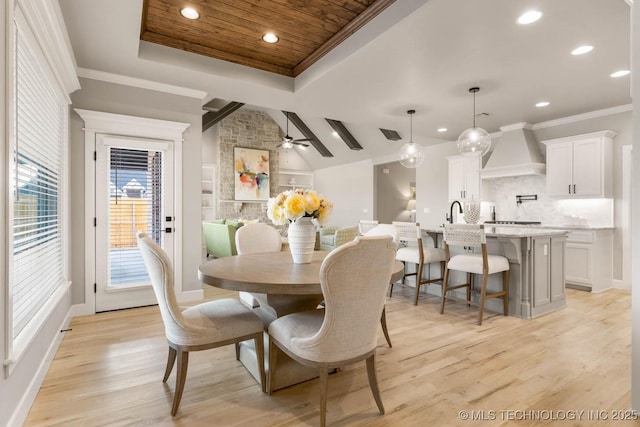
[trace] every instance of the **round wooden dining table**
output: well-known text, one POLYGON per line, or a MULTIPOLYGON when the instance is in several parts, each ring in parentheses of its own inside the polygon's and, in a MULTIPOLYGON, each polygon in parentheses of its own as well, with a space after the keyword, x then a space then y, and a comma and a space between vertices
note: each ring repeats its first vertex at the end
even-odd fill
MULTIPOLYGON (((250 292, 259 302, 260 306, 253 309, 257 315, 263 319, 266 331, 270 322, 279 317, 296 312, 315 309, 323 300, 320 282, 320 268, 329 251, 314 251, 311 263, 294 265, 290 251, 283 250, 279 252, 246 254, 214 259, 199 265, 198 278, 205 284, 228 290, 250 292)), ((279 369, 276 374, 286 374, 286 378, 274 378, 274 390, 288 386, 317 376, 317 372, 290 360, 288 369, 279 369)), ((259 377, 256 360, 255 351, 250 343, 241 343, 239 359, 259 382, 259 377)), ((389 283, 402 279, 404 272, 404 264, 396 260, 389 283)), ((386 326, 385 313, 383 309, 383 321, 385 337, 390 344, 386 326)))

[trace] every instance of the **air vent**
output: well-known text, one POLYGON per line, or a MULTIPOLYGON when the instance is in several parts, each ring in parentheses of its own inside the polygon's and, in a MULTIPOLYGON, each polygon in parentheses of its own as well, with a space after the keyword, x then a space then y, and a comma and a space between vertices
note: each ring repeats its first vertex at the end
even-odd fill
POLYGON ((380 130, 388 140, 396 141, 402 139, 398 132, 394 130, 383 129, 381 128, 380 130))

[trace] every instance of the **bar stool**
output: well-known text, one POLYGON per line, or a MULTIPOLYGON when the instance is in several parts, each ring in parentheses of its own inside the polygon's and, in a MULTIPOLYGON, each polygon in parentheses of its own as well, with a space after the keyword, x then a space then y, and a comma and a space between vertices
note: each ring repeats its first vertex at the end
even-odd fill
POLYGON ((483 322, 484 305, 486 299, 502 297, 504 316, 508 315, 509 260, 501 255, 487 255, 486 239, 484 225, 470 224, 445 224, 444 233, 444 240, 446 259, 446 265, 442 295, 441 314, 444 313, 446 299, 460 301, 479 306, 478 326, 483 322), (487 294, 487 284, 489 275, 502 272, 502 291, 487 294), (481 247, 482 254, 461 254, 450 257, 450 246, 481 247), (480 291, 480 302, 471 300, 473 274, 482 274, 482 287, 480 291), (450 270, 467 272, 467 282, 459 285, 449 286, 450 270), (466 288, 466 300, 448 295, 447 292, 460 288, 466 288))
MULTIPOLYGON (((408 276, 416 275, 416 292, 414 306, 418 304, 419 293, 421 285, 439 282, 443 282, 443 277, 445 266, 445 250, 438 248, 424 248, 419 223, 405 222, 393 222, 397 232, 399 241, 409 244, 417 243, 417 246, 408 246, 399 248, 397 252, 396 259, 406 263, 413 263, 417 265, 417 269, 416 273, 405 274, 402 281, 408 276), (423 279, 422 276, 424 265, 432 263, 440 263, 441 271, 441 277, 435 278, 423 279)), ((388 296, 392 296, 393 287, 392 283, 388 296)))

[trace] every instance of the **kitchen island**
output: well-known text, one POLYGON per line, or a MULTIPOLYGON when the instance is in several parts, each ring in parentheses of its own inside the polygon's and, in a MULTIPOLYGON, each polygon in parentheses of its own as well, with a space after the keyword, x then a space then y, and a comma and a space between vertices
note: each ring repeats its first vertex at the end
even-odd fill
MULTIPOLYGON (((488 253, 505 256, 509 261, 509 315, 525 318, 534 318, 543 314, 566 307, 565 286, 565 270, 564 265, 567 230, 540 228, 518 227, 498 227, 485 225, 488 253)), ((422 228, 433 240, 438 247, 443 247, 443 227, 422 228)), ((498 291, 501 287, 501 275, 491 275, 487 286, 489 291, 498 291)), ((502 302, 497 300, 489 300, 484 304, 488 311, 502 312, 502 302)), ((452 272, 450 284, 455 284, 464 282, 464 273, 452 272)), ((452 247, 452 254, 461 253, 462 249, 452 247)), ((476 289, 479 285, 479 278, 476 277, 476 289)))

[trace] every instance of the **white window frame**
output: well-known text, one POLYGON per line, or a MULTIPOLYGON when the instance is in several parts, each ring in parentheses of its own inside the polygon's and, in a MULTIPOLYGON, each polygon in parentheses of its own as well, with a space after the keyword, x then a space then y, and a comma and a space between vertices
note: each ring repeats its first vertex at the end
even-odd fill
POLYGON ((68 106, 71 102, 68 94, 80 88, 75 71, 75 62, 69 48, 68 40, 61 19, 57 3, 47 1, 35 3, 27 0, 11 0, 8 8, 7 25, 7 86, 6 117, 7 129, 4 162, 6 190, 3 205, 7 214, 4 226, 6 259, 4 301, 4 354, 3 361, 5 377, 10 376, 16 365, 63 298, 67 297, 70 291, 69 270, 69 180, 68 123, 69 115, 68 106), (62 186, 62 195, 59 200, 62 248, 62 270, 63 282, 48 299, 16 338, 13 337, 13 299, 12 282, 13 260, 13 193, 10 187, 14 181, 8 175, 12 169, 10 164, 13 158, 12 152, 16 138, 16 115, 14 99, 16 91, 16 31, 18 27, 24 37, 52 89, 61 102, 63 123, 62 146, 62 173, 60 179, 62 186))

